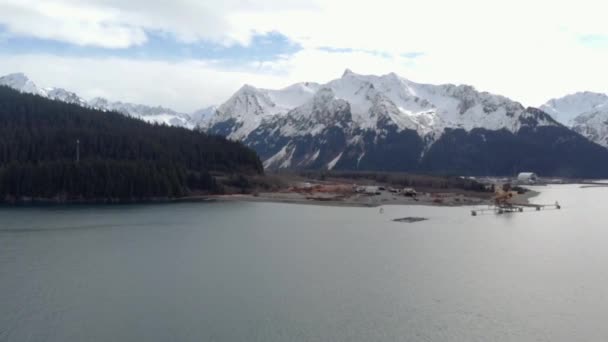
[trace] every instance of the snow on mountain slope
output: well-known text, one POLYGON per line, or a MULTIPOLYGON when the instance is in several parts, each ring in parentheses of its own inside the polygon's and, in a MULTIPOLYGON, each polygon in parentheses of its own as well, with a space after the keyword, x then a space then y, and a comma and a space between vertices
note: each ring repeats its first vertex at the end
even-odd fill
POLYGON ((46 97, 47 95, 45 91, 40 88, 23 73, 15 73, 0 77, 0 85, 9 87, 21 92, 26 93, 43 96, 46 97))
MULTIPOLYGON (((433 135, 437 139, 445 128, 462 128, 469 131, 475 128, 483 128, 493 130, 506 129, 515 133, 531 116, 522 105, 505 97, 477 91, 469 86, 419 84, 400 77, 393 73, 381 76, 369 75, 359 75, 347 69, 342 77, 323 85, 311 83, 299 83, 281 90, 259 89, 249 85, 243 87, 218 109, 218 114, 210 120, 210 126, 233 119, 234 126, 227 135, 234 139, 242 139, 262 124, 263 120, 269 120, 274 116, 281 116, 304 104, 322 89, 330 89, 336 98, 346 101, 350 107, 353 124, 362 129, 377 129, 379 116, 384 115, 400 129, 413 129, 423 136, 433 135)), ((537 125, 555 125, 554 121, 549 118, 541 118, 537 125)), ((306 112, 307 108, 301 108, 299 112, 306 112)))
POLYGON ((574 119, 572 127, 573 130, 600 145, 608 148, 608 104, 595 107, 593 111, 587 112, 579 115, 574 119))
POLYGON ((265 90, 271 100, 280 108, 294 108, 301 105, 306 101, 312 98, 317 91, 322 87, 318 84, 313 82, 306 82, 302 83, 298 83, 279 90, 265 90))
POLYGON ((23 73, 15 73, 0 77, 0 85, 7 86, 21 92, 42 96, 50 99, 105 111, 114 111, 152 123, 157 123, 190 128, 194 128, 196 124, 187 113, 180 113, 167 108, 120 102, 114 102, 101 98, 95 98, 89 101, 86 101, 75 93, 61 88, 40 88, 23 73))
POLYGON ((202 127, 207 125, 207 124, 211 118, 215 115, 218 108, 217 106, 210 106, 197 110, 190 114, 190 116, 192 123, 195 127, 198 126, 202 127))
POLYGON ((546 112, 559 122, 569 127, 573 125, 576 117, 584 113, 592 112, 608 103, 608 95, 600 93, 588 92, 577 92, 579 93, 572 94, 559 98, 549 100, 546 104, 542 105, 540 109, 546 112))
MULTIPOLYGON (((369 113, 375 96, 381 96, 393 104, 399 111, 390 113, 394 122, 398 124, 401 129, 409 129, 413 128, 407 120, 403 125, 404 119, 409 119, 414 122, 416 130, 423 135, 431 133, 439 134, 446 128, 462 128, 469 131, 475 128, 483 128, 491 130, 507 129, 512 132, 518 131, 524 121, 531 116, 522 105, 505 97, 475 90, 473 87, 464 85, 457 86, 452 84, 440 85, 419 84, 400 77, 393 73, 381 76, 369 76, 357 75, 348 70, 341 79, 330 82, 331 87, 335 90, 338 97, 346 99, 353 107, 353 115, 359 119, 362 127, 373 128, 369 113)), ((553 125, 552 120, 542 120, 537 124, 542 125, 553 125)))
POLYGON ((553 99, 540 107, 563 124, 596 143, 608 148, 608 95, 599 93, 589 92, 579 92, 561 98, 553 99))
POLYGON ((129 116, 138 118, 151 123, 155 123, 192 128, 194 127, 188 114, 176 112, 170 109, 158 106, 155 107, 138 104, 128 103, 118 101, 114 102, 99 97, 93 99, 88 102, 89 107, 106 111, 115 111, 129 116))
POLYGON ((321 88, 313 97, 303 104, 290 111, 284 119, 284 124, 280 125, 280 131, 283 136, 292 136, 306 134, 315 135, 327 128, 331 126, 336 127, 347 128, 344 126, 350 121, 350 117, 343 115, 350 109, 348 101, 336 98, 332 88, 321 88))
POLYGON ((233 139, 243 139, 260 125, 264 119, 276 115, 282 115, 311 99, 319 88, 318 84, 310 82, 300 83, 278 90, 259 89, 249 85, 245 85, 238 90, 232 97, 218 108, 215 116, 209 120, 209 126, 228 121, 232 122, 232 126, 226 135, 233 139))

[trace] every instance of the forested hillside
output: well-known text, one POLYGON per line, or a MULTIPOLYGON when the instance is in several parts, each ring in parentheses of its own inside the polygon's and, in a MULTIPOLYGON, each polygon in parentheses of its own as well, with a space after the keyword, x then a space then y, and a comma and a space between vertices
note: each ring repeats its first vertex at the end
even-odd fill
POLYGON ((181 128, 153 125, 116 113, 98 111, 19 92, 0 86, 0 199, 7 201, 31 198, 63 200, 142 200, 154 198, 174 198, 193 194, 222 192, 222 187, 216 176, 231 178, 245 174, 263 174, 263 167, 256 153, 239 143, 229 141, 223 138, 181 128), (77 161, 77 140, 79 144, 79 161, 77 161))
POLYGON ((505 130, 495 131, 475 129, 468 133, 463 130, 447 130, 442 136, 425 154, 421 161, 421 171, 426 172, 441 172, 449 174, 468 175, 493 175, 510 176, 527 170, 546 176, 573 178, 605 178, 608 174, 608 151, 601 146, 591 142, 577 133, 562 126, 525 128, 514 134, 505 130))

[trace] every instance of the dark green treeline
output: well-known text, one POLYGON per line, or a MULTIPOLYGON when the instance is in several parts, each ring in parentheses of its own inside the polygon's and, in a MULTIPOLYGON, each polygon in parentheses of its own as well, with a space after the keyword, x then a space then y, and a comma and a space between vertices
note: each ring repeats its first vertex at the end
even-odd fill
POLYGON ((263 174, 263 167, 256 153, 237 142, 229 141, 223 138, 181 128, 150 124, 116 113, 99 111, 27 94, 22 94, 6 87, 0 87, 0 200, 28 197, 39 198, 89 199, 127 199, 132 200, 162 197, 178 197, 198 193, 215 193, 223 191, 215 176, 220 175, 263 174), (77 163, 77 140, 79 143, 79 159, 77 163))

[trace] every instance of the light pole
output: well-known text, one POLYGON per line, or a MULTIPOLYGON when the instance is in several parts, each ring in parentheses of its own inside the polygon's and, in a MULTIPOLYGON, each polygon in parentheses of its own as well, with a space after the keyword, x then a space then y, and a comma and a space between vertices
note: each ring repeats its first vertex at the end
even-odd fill
POLYGON ((80 141, 78 138, 76 141, 76 162, 78 165, 80 158, 80 150, 79 152, 80 141))

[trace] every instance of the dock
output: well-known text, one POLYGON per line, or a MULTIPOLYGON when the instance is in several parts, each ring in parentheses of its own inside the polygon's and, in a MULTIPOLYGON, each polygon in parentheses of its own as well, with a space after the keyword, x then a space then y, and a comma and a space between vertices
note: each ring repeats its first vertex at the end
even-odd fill
POLYGON ((471 210, 471 215, 474 216, 493 213, 498 215, 508 213, 520 213, 526 211, 538 211, 551 209, 558 210, 562 208, 558 201, 553 204, 540 204, 516 203, 510 204, 492 205, 487 208, 477 209, 471 210))

